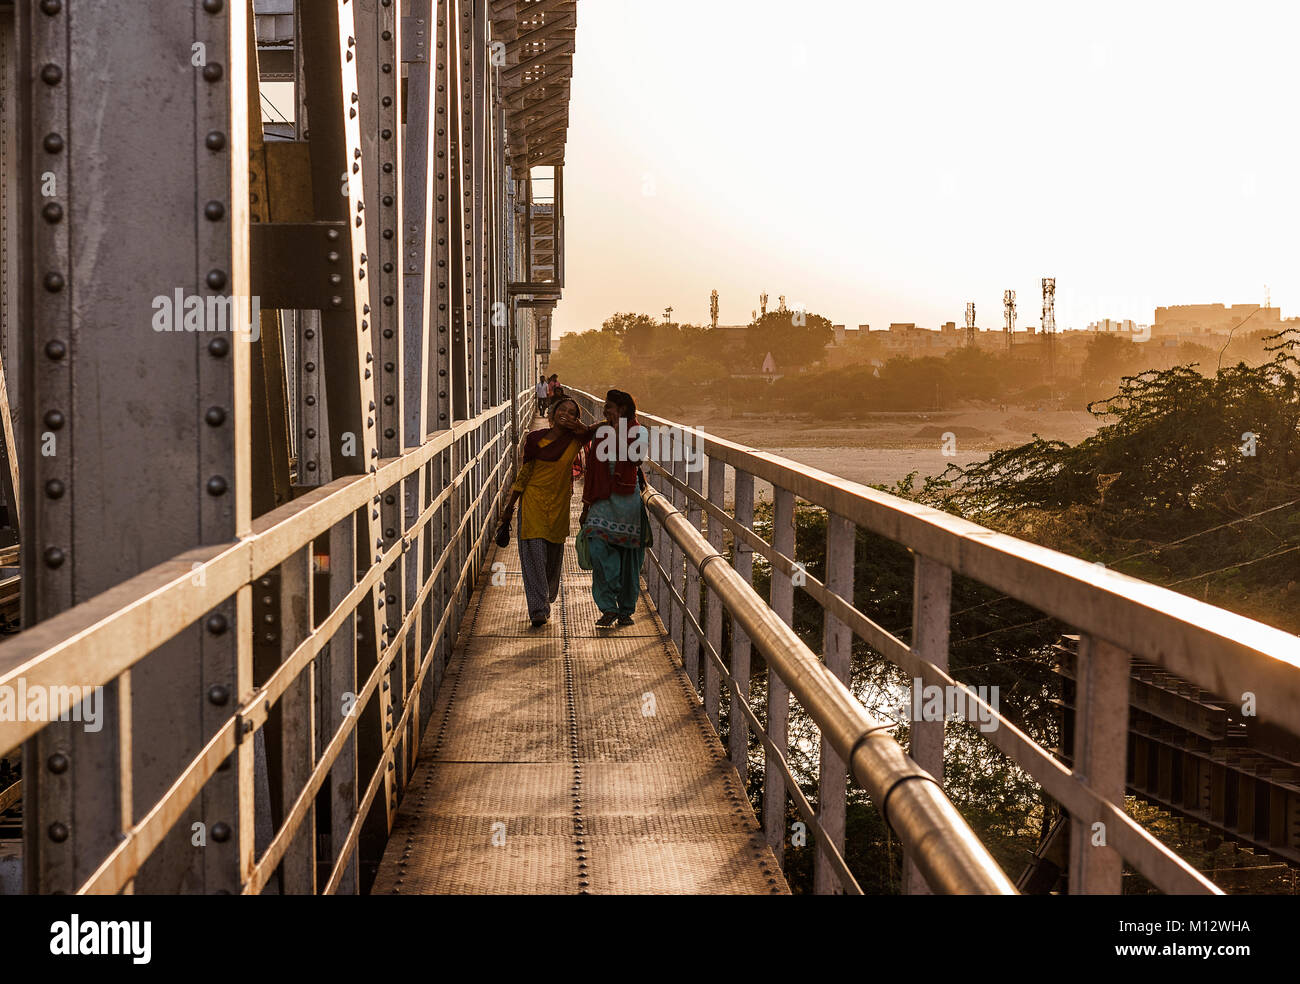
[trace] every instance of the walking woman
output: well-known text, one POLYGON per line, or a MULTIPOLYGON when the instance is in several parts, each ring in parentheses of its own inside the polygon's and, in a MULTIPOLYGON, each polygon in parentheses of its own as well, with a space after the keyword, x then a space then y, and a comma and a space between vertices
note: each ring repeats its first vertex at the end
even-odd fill
POLYGON ((620 390, 609 390, 604 408, 605 421, 592 430, 583 487, 581 522, 592 567, 593 598, 602 614, 595 624, 601 628, 631 625, 640 589, 639 578, 648 536, 648 523, 644 522, 640 490, 643 482, 639 466, 644 457, 648 435, 636 418, 636 407, 632 396, 620 390))
POLYGON ((570 532, 570 505, 573 491, 574 463, 587 430, 582 423, 578 404, 571 397, 554 402, 549 411, 550 428, 532 431, 525 440, 521 467, 502 521, 502 527, 508 527, 517 503, 521 503, 517 535, 528 612, 533 627, 539 627, 549 620, 551 604, 558 594, 564 544, 570 532))

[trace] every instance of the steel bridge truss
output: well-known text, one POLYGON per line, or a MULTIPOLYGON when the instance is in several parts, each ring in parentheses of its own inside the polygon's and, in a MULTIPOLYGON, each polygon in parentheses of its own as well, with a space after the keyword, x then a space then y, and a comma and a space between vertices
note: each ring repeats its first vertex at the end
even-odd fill
POLYGON ((79 707, 74 687, 104 689, 98 730, 77 721, 0 723, 0 753, 23 743, 24 877, 27 892, 352 892, 364 890, 382 850, 501 502, 513 477, 518 419, 530 420, 533 355, 562 285, 562 170, 576 5, 572 0, 138 0, 127 8, 94 0, 22 0, 0 16, 18 56, 3 118, 18 169, 4 172, 5 213, 17 216, 17 257, 1 272, 17 302, 5 367, 20 378, 23 632, 0 647, 0 687, 50 688, 52 716, 79 707), (533 257, 534 168, 558 191, 546 205, 546 256, 533 257), (262 82, 292 82, 291 107, 262 82))

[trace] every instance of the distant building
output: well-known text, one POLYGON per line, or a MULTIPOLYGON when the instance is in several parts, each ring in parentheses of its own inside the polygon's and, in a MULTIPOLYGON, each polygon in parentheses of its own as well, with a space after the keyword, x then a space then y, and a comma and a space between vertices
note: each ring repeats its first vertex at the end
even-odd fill
POLYGON ((771 352, 768 351, 762 363, 760 371, 765 375, 774 375, 777 370, 776 364, 771 352))
POLYGON ((1187 340, 1193 340, 1207 336, 1227 336, 1237 329, 1243 333, 1264 330, 1276 333, 1287 328, 1300 327, 1300 318, 1282 319, 1280 308, 1246 304, 1201 304, 1160 307, 1155 308, 1152 329, 1152 336, 1174 336, 1187 340))
POLYGON ((1088 325, 1087 331, 1105 333, 1145 333, 1145 326, 1136 325, 1131 319, 1119 320, 1105 318, 1088 325))

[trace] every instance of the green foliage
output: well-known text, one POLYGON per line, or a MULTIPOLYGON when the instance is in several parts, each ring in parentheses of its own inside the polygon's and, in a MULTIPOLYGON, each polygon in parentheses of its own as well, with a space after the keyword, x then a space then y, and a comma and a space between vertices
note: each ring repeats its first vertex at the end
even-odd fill
POLYGON ((561 346, 551 359, 550 370, 560 376, 561 382, 585 387, 608 388, 614 384, 610 381, 626 379, 632 363, 623 350, 618 336, 614 333, 595 330, 566 336, 561 346))
POLYGON ((821 360, 825 354, 825 348, 834 339, 833 326, 829 320, 818 314, 788 311, 771 311, 757 318, 748 328, 744 345, 745 358, 754 371, 759 368, 767 353, 771 352, 779 371, 786 372, 821 360))

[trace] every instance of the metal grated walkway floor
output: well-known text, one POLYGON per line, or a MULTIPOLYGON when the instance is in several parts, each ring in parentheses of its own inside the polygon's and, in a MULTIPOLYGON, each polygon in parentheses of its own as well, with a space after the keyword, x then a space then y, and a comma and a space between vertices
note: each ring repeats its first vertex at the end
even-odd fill
POLYGON ((722 747, 642 594, 632 627, 598 631, 589 573, 578 569, 572 538, 566 545, 560 595, 548 624, 535 630, 528 623, 516 543, 504 550, 492 547, 440 692, 416 770, 399 811, 373 890, 374 894, 784 894, 789 890, 722 747))

